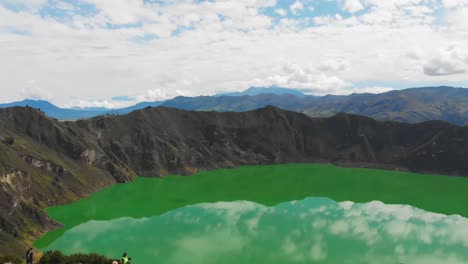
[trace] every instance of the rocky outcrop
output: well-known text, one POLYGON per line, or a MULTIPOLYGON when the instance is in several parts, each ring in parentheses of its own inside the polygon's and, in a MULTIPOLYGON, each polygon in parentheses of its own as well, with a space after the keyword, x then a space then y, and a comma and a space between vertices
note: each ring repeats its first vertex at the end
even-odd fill
POLYGON ((170 174, 191 174, 199 170, 229 167, 247 164, 269 164, 293 162, 331 162, 345 166, 362 166, 468 176, 468 165, 465 161, 468 154, 468 127, 460 127, 437 121, 414 124, 391 122, 380 122, 362 116, 339 114, 329 118, 310 118, 304 115, 271 107, 243 113, 193 112, 160 107, 141 110, 122 116, 109 116, 73 122, 61 122, 47 117, 39 111, 29 108, 11 108, 0 110, 0 211, 0 254, 17 250, 21 255, 25 243, 29 243, 39 235, 58 226, 43 211, 47 206, 63 204, 76 200, 117 182, 127 182, 138 176, 158 177, 170 174))

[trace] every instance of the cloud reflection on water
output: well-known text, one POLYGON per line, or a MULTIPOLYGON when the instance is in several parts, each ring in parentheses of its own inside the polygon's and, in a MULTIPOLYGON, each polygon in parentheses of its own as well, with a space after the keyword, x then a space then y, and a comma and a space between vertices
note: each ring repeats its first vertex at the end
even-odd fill
POLYGON ((453 264, 468 264, 468 219, 458 216, 447 216, 428 212, 406 205, 387 205, 376 201, 363 204, 348 202, 338 203, 327 198, 309 198, 304 200, 284 203, 272 207, 268 207, 247 201, 225 202, 188 206, 167 213, 163 215, 140 219, 122 218, 106 221, 90 221, 67 231, 64 235, 51 244, 47 249, 59 249, 67 253, 80 252, 97 252, 118 258, 122 252, 130 252, 136 263, 204 263, 282 263, 393 263, 432 264, 438 263, 453 264))

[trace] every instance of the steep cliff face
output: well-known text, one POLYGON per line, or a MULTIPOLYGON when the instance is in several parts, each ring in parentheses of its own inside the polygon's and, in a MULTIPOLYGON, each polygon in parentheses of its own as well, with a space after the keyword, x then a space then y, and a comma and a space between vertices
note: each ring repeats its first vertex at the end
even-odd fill
POLYGON ((408 124, 393 122, 378 122, 372 119, 360 116, 341 114, 326 119, 310 118, 304 115, 271 107, 267 107, 259 110, 241 113, 191 112, 166 108, 157 108, 134 112, 128 115, 109 118, 102 118, 78 122, 86 125, 89 131, 99 131, 101 137, 98 144, 114 164, 125 165, 137 174, 147 176, 162 175, 161 171, 190 173, 190 168, 213 168, 230 165, 317 161, 329 161, 345 164, 394 167, 416 171, 453 174, 468 174, 468 169, 463 160, 468 151, 468 128, 455 126, 439 121, 434 121, 417 124, 408 124))
POLYGON ((56 227, 60 226, 45 215, 44 209, 48 206, 64 204, 86 196, 116 182, 115 178, 105 170, 97 166, 88 165, 81 156, 91 145, 86 137, 82 137, 80 129, 75 129, 72 123, 68 124, 60 123, 47 117, 40 112, 30 108, 12 108, 0 111, 0 212, 0 254, 22 254, 27 243, 30 243, 41 234, 56 227))
POLYGON ((468 154, 468 128, 455 126, 441 122, 429 122, 417 124, 408 124, 392 122, 380 122, 360 116, 341 114, 325 119, 313 119, 301 114, 272 107, 241 113, 193 112, 159 107, 136 111, 124 116, 110 116, 72 122, 60 122, 30 108, 12 108, 0 110, 0 226, 0 255, 12 252, 22 253, 25 245, 44 232, 59 226, 42 211, 48 206, 67 203, 86 196, 116 182, 127 182, 138 176, 161 176, 174 173, 190 174, 200 169, 208 169, 247 164, 269 164, 291 162, 332 162, 342 165, 406 169, 415 171, 462 175, 468 175, 468 165, 464 159, 468 154))

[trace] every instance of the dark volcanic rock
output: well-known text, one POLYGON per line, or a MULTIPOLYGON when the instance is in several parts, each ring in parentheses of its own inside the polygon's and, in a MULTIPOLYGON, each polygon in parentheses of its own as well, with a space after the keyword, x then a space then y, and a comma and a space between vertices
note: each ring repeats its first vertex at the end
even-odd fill
POLYGON ((62 122, 46 117, 42 112, 29 108, 10 108, 0 110, 0 135, 3 140, 15 137, 12 144, 0 144, 0 239, 9 243, 0 242, 0 253, 20 249, 33 238, 58 226, 43 213, 44 207, 71 202, 117 182, 127 182, 138 176, 161 176, 174 173, 190 174, 200 169, 220 168, 246 164, 271 164, 293 162, 331 162, 345 166, 363 166, 468 176, 468 163, 464 162, 468 154, 468 127, 459 127, 444 122, 434 121, 417 124, 407 124, 395 122, 379 122, 369 118, 346 114, 338 114, 330 118, 310 118, 303 114, 286 111, 271 106, 249 112, 195 112, 159 107, 135 111, 128 115, 100 117, 72 122, 62 122))

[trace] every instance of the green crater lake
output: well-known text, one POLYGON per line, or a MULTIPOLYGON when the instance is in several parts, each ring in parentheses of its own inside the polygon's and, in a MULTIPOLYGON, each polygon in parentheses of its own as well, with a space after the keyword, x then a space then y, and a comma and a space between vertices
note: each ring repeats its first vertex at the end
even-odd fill
POLYGON ((62 229, 50 232, 36 242, 36 247, 45 250, 59 249, 68 254, 79 252, 96 252, 118 259, 123 252, 128 252, 136 263, 362 263, 443 263, 451 264, 468 263, 468 179, 464 178, 369 169, 342 168, 324 164, 288 164, 268 166, 249 166, 198 173, 191 177, 173 176, 162 178, 139 178, 130 183, 116 185, 69 205, 49 208, 49 215, 64 225, 62 229))

